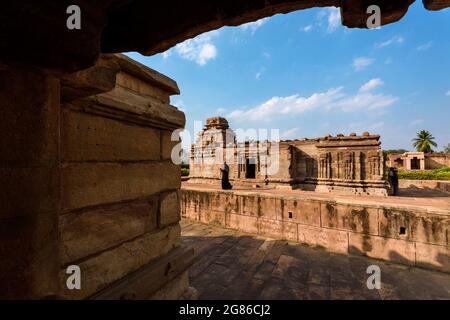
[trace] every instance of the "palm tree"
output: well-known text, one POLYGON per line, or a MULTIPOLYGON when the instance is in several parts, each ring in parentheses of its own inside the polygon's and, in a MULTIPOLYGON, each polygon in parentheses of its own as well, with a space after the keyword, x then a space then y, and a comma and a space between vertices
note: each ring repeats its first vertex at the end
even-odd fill
POLYGON ((431 148, 431 146, 437 147, 437 143, 433 140, 435 140, 431 133, 426 130, 422 130, 418 133, 416 138, 412 140, 414 146, 418 152, 422 152, 429 153, 434 151, 431 148))

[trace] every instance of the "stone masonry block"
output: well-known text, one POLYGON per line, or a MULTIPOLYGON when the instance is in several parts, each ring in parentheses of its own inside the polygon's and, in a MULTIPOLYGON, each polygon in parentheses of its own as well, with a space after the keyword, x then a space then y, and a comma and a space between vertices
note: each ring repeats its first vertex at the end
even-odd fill
POLYGON ((414 242, 396 239, 390 239, 374 236, 351 233, 349 233, 349 253, 351 254, 362 255, 374 258, 381 259, 404 264, 413 265, 415 264, 415 246, 414 242))
POLYGON ((69 110, 63 110, 62 115, 61 137, 62 143, 62 155, 63 161, 128 161, 160 160, 160 130, 125 123, 120 121, 106 118, 85 113, 76 112, 69 110))
POLYGON ((173 249, 180 245, 180 240, 181 230, 179 225, 166 228, 155 233, 149 233, 129 242, 126 242, 119 246, 113 249, 92 257, 78 264, 81 270, 81 290, 67 290, 65 284, 68 276, 63 268, 60 273, 61 295, 67 299, 84 299, 104 288, 108 285, 143 266, 153 260, 163 256, 173 249))
POLYGON ((173 152, 176 157, 178 155, 177 152, 176 146, 181 143, 179 142, 181 141, 172 141, 172 131, 165 130, 161 130, 161 149, 162 159, 165 160, 171 160, 172 158, 172 154, 173 152))
POLYGON ((62 205, 63 209, 71 209, 135 199, 145 197, 162 191, 180 188, 181 182, 180 171, 180 167, 172 164, 171 162, 166 161, 164 162, 136 163, 121 164, 115 163, 90 163, 66 165, 62 170, 62 205))
POLYGON ((323 227, 327 228, 351 231, 357 233, 361 233, 374 235, 378 235, 378 208, 366 208, 361 206, 337 204, 329 202, 321 204, 321 219, 323 227))
POLYGON ((386 237, 398 239, 404 239, 427 243, 442 245, 448 245, 448 235, 450 232, 450 217, 447 215, 440 215, 422 212, 401 210, 384 208, 381 212, 380 217, 380 235, 386 237))
POLYGON ((272 220, 268 220, 260 218, 258 220, 258 234, 272 238, 277 239, 296 241, 298 240, 297 233, 297 224, 282 221, 272 220))
POLYGON ((298 199, 295 200, 291 199, 282 199, 282 203, 283 203, 281 215, 281 220, 304 224, 307 225, 320 226, 320 203, 311 201, 306 201, 298 199))
POLYGON ((426 268, 430 268, 445 272, 450 272, 450 248, 447 246, 440 246, 422 243, 416 242, 416 265, 422 267, 426 268))
POLYGON ((308 244, 315 246, 321 247, 329 251, 342 254, 348 254, 348 233, 344 231, 304 225, 298 224, 298 242, 308 244))
POLYGON ((60 244, 61 260, 61 264, 65 265, 93 254, 98 253, 138 236, 156 229, 157 212, 159 204, 159 196, 155 195, 146 200, 140 200, 127 203, 106 206, 96 209, 83 212, 71 212, 60 217, 60 228, 61 240, 60 244))
POLYGON ((172 224, 179 222, 180 218, 180 199, 179 195, 177 191, 172 191, 172 192, 161 194, 160 214, 159 219, 159 223, 160 227, 172 224))
POLYGON ((258 233, 258 218, 254 217, 246 216, 235 214, 228 214, 226 217, 226 227, 233 229, 240 230, 244 232, 246 232, 256 234, 258 233))

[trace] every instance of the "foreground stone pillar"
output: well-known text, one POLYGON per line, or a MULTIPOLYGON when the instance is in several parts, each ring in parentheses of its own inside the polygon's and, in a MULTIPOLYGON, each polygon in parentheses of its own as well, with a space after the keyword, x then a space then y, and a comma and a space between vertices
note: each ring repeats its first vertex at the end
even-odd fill
POLYGON ((59 265, 58 258, 58 218, 59 196, 59 98, 59 80, 28 69, 2 67, 0 71, 0 126, 3 130, 0 139, 0 299, 42 298, 57 291, 59 265))
POLYGON ((177 299, 188 289, 188 269, 193 259, 193 250, 181 245, 179 190, 181 185, 180 167, 171 160, 172 149, 178 141, 171 141, 172 131, 184 127, 185 119, 184 113, 170 105, 170 96, 179 92, 176 82, 124 56, 102 56, 94 67, 72 75, 64 75, 60 80, 37 71, 0 66, 0 123, 2 130, 0 137, 0 299, 44 298, 52 295, 66 299, 177 299), (78 266, 80 283, 78 288, 67 286, 68 272, 78 266))
POLYGON ((122 55, 104 55, 94 67, 62 79, 61 127, 61 209, 59 218, 60 234, 60 276, 61 290, 58 294, 67 299, 175 299, 181 296, 188 286, 188 269, 193 255, 191 250, 181 245, 179 191, 181 184, 181 168, 171 160, 172 149, 178 141, 171 141, 172 131, 184 127, 185 119, 184 113, 170 105, 170 96, 179 92, 176 82, 122 55), (67 266, 77 265, 81 272, 81 290, 71 290, 66 287, 67 266))

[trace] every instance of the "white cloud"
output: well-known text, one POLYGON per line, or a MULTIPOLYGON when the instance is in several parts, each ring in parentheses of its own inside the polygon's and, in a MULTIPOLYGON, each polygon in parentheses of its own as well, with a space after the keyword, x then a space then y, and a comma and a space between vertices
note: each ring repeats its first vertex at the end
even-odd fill
POLYGON ((271 59, 271 54, 267 52, 263 52, 263 54, 264 58, 269 59, 271 59))
POLYGON ((216 108, 215 114, 221 116, 226 115, 224 114, 228 111, 224 108, 218 108, 217 110, 216 108))
POLYGON ((171 56, 172 52, 170 49, 162 53, 162 55, 163 59, 167 59, 171 56))
POLYGON ((404 38, 401 36, 395 36, 391 38, 390 39, 380 43, 375 44, 376 49, 377 48, 381 48, 386 47, 392 44, 400 44, 404 42, 404 38))
POLYGON ((290 139, 295 139, 298 131, 301 129, 299 128, 294 128, 290 129, 281 133, 281 138, 285 140, 290 139))
POLYGON ((363 57, 358 57, 353 60, 353 66, 356 71, 362 70, 363 69, 373 64, 375 60, 371 58, 363 57))
MULTIPOLYGON (((317 22, 314 24, 320 27, 325 28, 325 26, 328 33, 332 33, 336 31, 341 24, 341 17, 340 10, 341 9, 332 7, 330 8, 326 8, 321 10, 317 12, 316 18, 317 22)), ((307 32, 311 29, 307 26, 302 30, 306 32, 307 32)))
POLYGON ((320 110, 329 111, 333 109, 339 110, 345 112, 353 112, 361 110, 368 111, 378 111, 383 110, 397 102, 399 98, 393 96, 382 94, 375 94, 370 91, 381 85, 382 81, 379 79, 373 79, 374 81, 364 84, 357 93, 350 95, 344 93, 343 87, 332 88, 325 92, 321 92, 315 93, 308 97, 303 97, 298 94, 284 97, 273 97, 265 102, 255 107, 248 109, 237 109, 228 114, 228 117, 235 120, 268 121, 272 120, 274 116, 290 116, 303 113, 312 110, 320 110))
POLYGON ((239 27, 240 29, 245 31, 249 31, 253 34, 263 25, 271 18, 265 18, 252 22, 244 24, 239 27))
POLYGON ((255 76, 256 80, 260 80, 263 74, 266 70, 266 68, 265 67, 261 67, 259 71, 257 72, 255 76))
POLYGON ((232 119, 266 120, 271 120, 270 117, 277 115, 288 115, 301 113, 311 109, 318 108, 319 106, 328 105, 342 96, 341 92, 343 88, 333 88, 324 93, 315 93, 309 97, 305 98, 298 95, 299 94, 285 97, 274 97, 254 108, 247 110, 235 110, 228 115, 232 119))
POLYGON ((425 51, 432 47, 432 43, 433 45, 432 41, 430 41, 417 47, 417 50, 420 51, 425 51))
POLYGON ((411 121, 409 124, 410 127, 416 126, 423 123, 425 121, 422 119, 418 119, 411 121))
POLYGON ((351 112, 360 110, 364 110, 371 111, 383 109, 392 105, 400 99, 389 95, 381 94, 373 94, 369 92, 360 92, 358 93, 347 97, 339 101, 335 106, 345 112, 351 112))
POLYGON ((450 96, 450 89, 446 94, 446 96, 450 96))
POLYGON ((185 112, 185 106, 183 100, 179 99, 177 100, 173 102, 172 101, 172 105, 176 107, 181 111, 185 112))
POLYGON ((188 60, 193 61, 202 66, 206 64, 209 60, 213 60, 217 55, 217 49, 212 40, 220 33, 217 31, 212 31, 198 36, 192 39, 187 40, 175 46, 176 52, 183 58, 188 60))
POLYGON ((385 83, 379 78, 375 78, 370 80, 362 86, 360 87, 359 91, 362 92, 366 92, 371 91, 378 87, 383 85, 385 83))
POLYGON ((341 24, 341 18, 340 9, 338 8, 329 8, 328 19, 328 24, 327 31, 330 33, 334 32, 341 24))
POLYGON ((312 29, 312 25, 308 25, 304 27, 301 29, 301 30, 305 32, 310 32, 312 29))

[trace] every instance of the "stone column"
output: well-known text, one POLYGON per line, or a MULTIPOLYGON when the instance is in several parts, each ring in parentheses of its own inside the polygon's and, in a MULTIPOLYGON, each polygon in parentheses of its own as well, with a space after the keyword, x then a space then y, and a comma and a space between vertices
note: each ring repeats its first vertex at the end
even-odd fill
POLYGON ((407 157, 405 158, 406 170, 411 170, 411 158, 407 157))
POLYGON ((355 154, 355 177, 353 177, 357 180, 361 180, 361 152, 359 151, 358 150, 355 154))
POLYGON ((423 158, 424 159, 420 159, 420 170, 425 170, 425 159, 423 158))
POLYGON ((2 130, 0 137, 0 204, 0 299, 33 298, 41 298, 58 292, 58 217, 60 192, 59 147, 59 103, 60 93, 59 80, 28 68, 15 68, 0 69, 0 126, 2 130))

